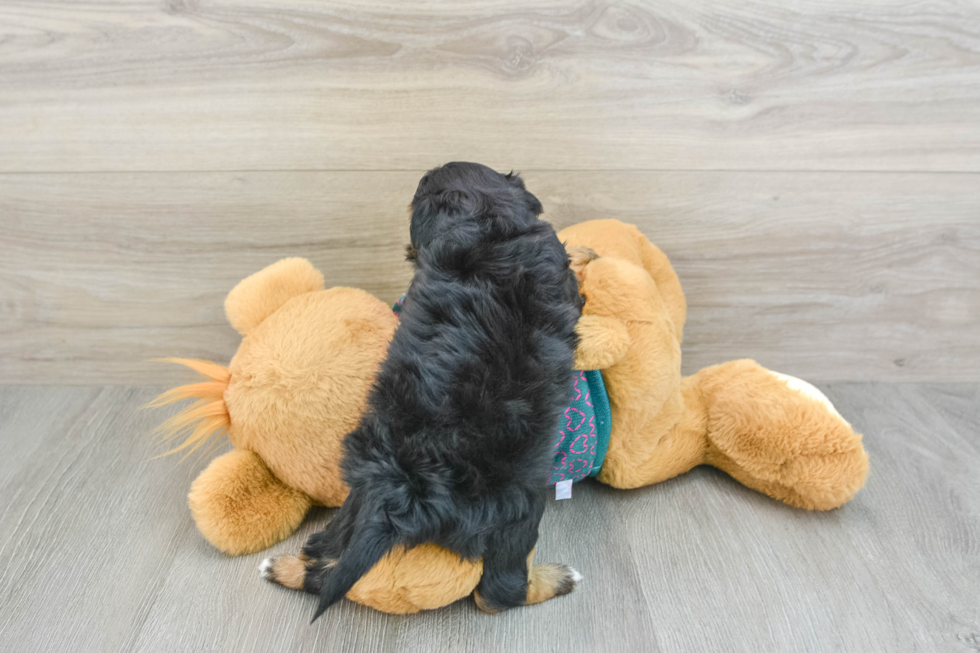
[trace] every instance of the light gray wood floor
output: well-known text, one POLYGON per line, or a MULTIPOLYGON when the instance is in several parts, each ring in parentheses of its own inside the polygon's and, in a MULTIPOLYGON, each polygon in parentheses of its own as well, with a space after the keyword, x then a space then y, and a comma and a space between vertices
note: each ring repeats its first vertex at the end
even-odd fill
MULTIPOLYGON (((614 651, 977 651, 980 645, 980 389, 976 384, 921 384, 841 383, 820 386, 864 436, 872 460, 868 486, 842 509, 822 514, 792 509, 746 489, 716 470, 702 468, 658 486, 622 493, 594 483, 577 486, 572 501, 551 504, 544 518, 538 558, 573 563, 586 577, 581 587, 568 597, 495 616, 482 615, 468 599, 438 611, 409 616, 387 616, 345 601, 310 626, 313 598, 271 586, 258 578, 256 567, 263 554, 231 559, 212 549, 195 530, 185 503, 186 488, 207 460, 151 459, 158 451, 147 433, 164 415, 138 409, 161 388, 0 386, 0 651, 256 651, 614 651)), ((317 510, 295 536, 272 551, 294 551, 330 514, 317 510)))

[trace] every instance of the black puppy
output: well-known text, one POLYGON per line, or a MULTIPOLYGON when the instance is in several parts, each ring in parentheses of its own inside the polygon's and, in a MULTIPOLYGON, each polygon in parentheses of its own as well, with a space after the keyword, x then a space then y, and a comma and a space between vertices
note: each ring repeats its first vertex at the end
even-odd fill
POLYGON ((264 575, 274 581, 301 588, 321 598, 314 620, 340 598, 392 548, 432 542, 470 559, 484 558, 483 575, 475 596, 481 609, 494 612, 568 592, 574 587, 575 571, 560 566, 527 568, 544 508, 553 445, 560 413, 571 392, 575 329, 582 303, 567 254, 551 226, 538 218, 543 208, 516 174, 503 175, 475 163, 449 163, 424 175, 412 202, 410 259, 416 268, 397 328, 358 428, 345 436, 342 469, 351 493, 325 530, 311 537, 292 567, 280 558, 264 565, 264 575))

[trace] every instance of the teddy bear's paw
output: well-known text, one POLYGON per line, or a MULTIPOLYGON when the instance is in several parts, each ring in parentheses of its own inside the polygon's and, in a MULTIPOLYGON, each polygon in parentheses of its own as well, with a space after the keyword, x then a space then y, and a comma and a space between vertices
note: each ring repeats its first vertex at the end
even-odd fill
POLYGON ((825 394, 809 383, 798 378, 794 377, 771 370, 767 370, 774 376, 783 382, 791 389, 806 397, 815 401, 824 406, 827 410, 846 424, 850 426, 837 410, 825 394))
POLYGON ((599 255, 591 248, 584 246, 575 246, 567 248, 571 270, 575 273, 577 281, 581 284, 583 281, 585 268, 590 262, 599 258, 599 255))

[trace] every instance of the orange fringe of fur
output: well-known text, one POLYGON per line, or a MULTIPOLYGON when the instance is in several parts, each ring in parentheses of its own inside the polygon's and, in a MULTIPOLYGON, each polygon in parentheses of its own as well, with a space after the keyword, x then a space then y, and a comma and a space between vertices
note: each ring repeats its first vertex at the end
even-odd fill
POLYGON ((197 450, 216 433, 222 432, 230 426, 230 417, 223 397, 231 376, 228 368, 209 361, 197 359, 165 358, 157 361, 179 364, 190 368, 211 380, 177 387, 164 392, 145 406, 149 408, 157 408, 188 399, 196 399, 194 403, 164 421, 155 431, 165 442, 177 439, 190 430, 179 445, 160 455, 164 456, 188 449, 185 457, 197 450))

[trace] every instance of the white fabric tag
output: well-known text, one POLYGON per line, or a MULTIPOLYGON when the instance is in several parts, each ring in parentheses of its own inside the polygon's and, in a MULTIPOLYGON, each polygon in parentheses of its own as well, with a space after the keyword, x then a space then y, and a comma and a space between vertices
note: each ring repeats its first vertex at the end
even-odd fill
POLYGON ((569 499, 572 497, 572 488, 573 480, 564 480, 556 483, 556 500, 569 499))

